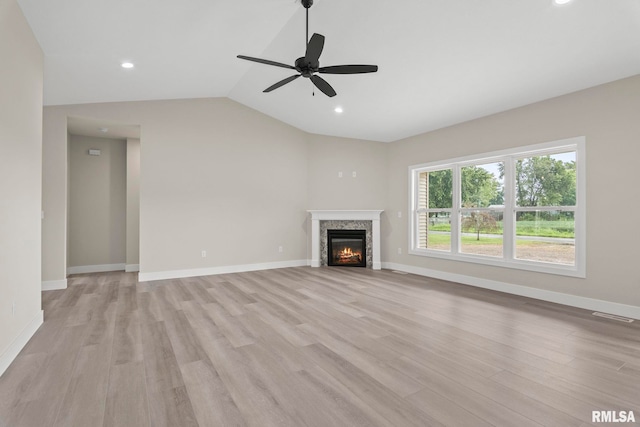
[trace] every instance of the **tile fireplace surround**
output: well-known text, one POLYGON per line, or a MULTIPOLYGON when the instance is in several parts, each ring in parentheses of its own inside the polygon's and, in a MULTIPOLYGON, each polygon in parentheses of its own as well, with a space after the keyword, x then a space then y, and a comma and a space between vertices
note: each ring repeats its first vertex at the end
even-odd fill
POLYGON ((375 270, 381 270, 380 241, 380 215, 384 210, 309 210, 312 222, 311 239, 311 267, 321 267, 321 248, 320 221, 371 221, 372 245, 372 263, 371 267, 375 270))

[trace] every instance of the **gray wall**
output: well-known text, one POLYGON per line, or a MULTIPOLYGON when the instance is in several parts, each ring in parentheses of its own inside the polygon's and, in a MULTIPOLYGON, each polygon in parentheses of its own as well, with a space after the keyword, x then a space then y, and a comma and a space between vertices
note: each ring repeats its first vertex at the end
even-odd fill
POLYGON ((403 140, 390 145, 389 189, 387 209, 388 221, 384 227, 384 249, 381 257, 388 262, 420 267, 545 290, 631 305, 640 306, 640 294, 637 290, 640 280, 637 272, 638 242, 640 238, 640 229, 634 225, 634 214, 640 210, 640 199, 637 195, 637 162, 640 157, 640 76, 629 78, 403 140), (581 279, 453 261, 406 255, 408 247, 408 166, 428 162, 567 138, 576 136, 586 136, 587 210, 587 279, 581 279), (396 211, 403 211, 403 219, 396 218, 396 211), (405 255, 396 254, 399 246, 405 255))
POLYGON ((0 375, 24 342, 42 321, 41 300, 41 244, 42 126, 43 55, 17 3, 13 0, 3 0, 0 4, 0 57, 2 61, 0 68, 0 302, 0 375), (15 314, 11 313, 15 301, 15 314))
POLYGON ((126 209, 127 213, 126 228, 126 263, 127 271, 137 271, 139 267, 139 239, 140 195, 140 139, 127 139, 127 152, 126 156, 127 168, 127 179, 126 209))
POLYGON ((70 267, 125 264, 126 258, 127 160, 127 144, 125 140, 119 140, 71 135, 69 146, 69 258, 68 263, 70 267), (102 153, 98 156, 88 155, 89 149, 98 149, 102 153))
POLYGON ((388 164, 387 155, 389 144, 378 142, 318 135, 308 135, 309 146, 308 183, 308 209, 352 209, 356 210, 383 209, 387 192, 387 174, 388 164), (343 173, 342 179, 338 175, 339 171, 343 173), (356 178, 351 174, 356 171, 356 178))

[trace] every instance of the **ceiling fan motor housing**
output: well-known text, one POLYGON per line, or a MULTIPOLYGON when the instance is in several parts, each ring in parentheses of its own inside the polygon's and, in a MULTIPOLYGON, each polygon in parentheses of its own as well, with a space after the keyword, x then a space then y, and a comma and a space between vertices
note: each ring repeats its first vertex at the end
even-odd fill
POLYGON ((319 70, 319 61, 307 63, 305 57, 299 57, 295 62, 295 66, 296 70, 300 72, 303 77, 309 77, 319 70))
POLYGON ((301 0, 302 5, 306 8, 308 9, 309 8, 313 5, 313 0, 301 0))

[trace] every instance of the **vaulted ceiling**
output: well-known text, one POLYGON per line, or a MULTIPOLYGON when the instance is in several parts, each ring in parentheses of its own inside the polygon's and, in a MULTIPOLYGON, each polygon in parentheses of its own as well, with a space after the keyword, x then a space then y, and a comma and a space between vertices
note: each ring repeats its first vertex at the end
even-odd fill
POLYGON ((289 70, 243 61, 235 57, 242 54, 291 64, 304 53, 305 11, 298 0, 122 0, 97 1, 77 0, 18 0, 45 54, 45 105, 225 96, 308 132, 381 141, 395 140, 640 73, 640 0, 574 0, 560 7, 551 0, 316 0, 310 11, 310 33, 317 32, 327 37, 320 66, 343 64, 378 64, 379 73, 356 75, 322 75, 339 94, 330 99, 314 88, 309 80, 301 78, 266 95, 262 90, 293 73, 289 70), (133 61, 135 68, 127 70, 120 66, 123 61, 133 61), (334 113, 336 105, 343 107, 343 114, 334 113))

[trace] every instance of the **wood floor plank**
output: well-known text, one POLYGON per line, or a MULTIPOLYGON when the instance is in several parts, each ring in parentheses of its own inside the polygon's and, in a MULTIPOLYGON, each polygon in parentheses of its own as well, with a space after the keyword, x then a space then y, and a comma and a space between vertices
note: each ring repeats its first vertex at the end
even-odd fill
POLYGON ((0 378, 0 427, 17 426, 25 404, 20 403, 21 398, 27 391, 33 382, 38 380, 38 375, 43 365, 47 359, 47 353, 33 353, 27 354, 22 352, 14 361, 0 378))
POLYGON ((129 312, 127 311, 122 312, 118 311, 115 324, 115 333, 112 356, 114 365, 140 361, 144 358, 139 316, 139 312, 137 310, 129 312))
POLYGON ((258 303, 250 306, 252 311, 253 311, 266 322, 273 326, 280 335, 292 344, 298 346, 306 346, 315 342, 313 337, 296 327, 296 324, 289 323, 284 319, 273 314, 272 311, 264 307, 264 305, 258 303))
POLYGON ((247 307, 259 307, 279 319, 291 325, 298 325, 304 322, 299 314, 300 304, 293 304, 287 299, 271 294, 272 288, 270 292, 254 295, 253 299, 256 303, 247 304, 247 307))
POLYGON ((472 358, 489 365, 493 366, 498 369, 516 369, 526 366, 534 366, 542 369, 546 369, 564 365, 517 348, 491 340, 485 338, 475 334, 455 328, 447 328, 441 332, 457 338, 451 345, 466 353, 472 358))
POLYGON ((55 421, 63 399, 68 387, 75 364, 87 329, 87 325, 64 327, 58 336, 59 340, 51 350, 46 361, 38 372, 37 381, 33 381, 30 387, 21 397, 19 403, 24 404, 21 417, 17 425, 34 426, 40 426, 50 424, 55 421))
POLYGON ((351 363, 321 344, 313 344, 304 349, 310 358, 316 363, 353 391, 375 411, 395 425, 412 426, 437 425, 441 424, 431 415, 425 412, 423 407, 413 407, 406 401, 379 382, 351 363))
POLYGON ((292 372, 297 372, 305 368, 307 365, 300 347, 288 341, 268 324, 255 312, 251 312, 235 318, 244 325, 251 333, 255 338, 255 342, 276 350, 276 356, 292 372))
POLYGON ((620 410, 633 410, 640 413, 640 404, 634 397, 640 394, 633 390, 630 392, 622 387, 619 389, 607 387, 611 382, 600 382, 599 377, 593 377, 579 373, 570 376, 563 373, 559 375, 552 372, 542 370, 532 367, 526 367, 521 369, 517 370, 516 374, 527 379, 554 390, 571 396, 579 399, 585 402, 589 402, 596 406, 610 406, 620 410))
POLYGON ((202 348, 200 343, 193 331, 193 327, 182 310, 171 312, 165 319, 164 323, 167 334, 171 342, 171 346, 177 361, 181 365, 192 362, 206 359, 206 354, 202 348))
POLYGON ((216 303, 212 303, 202 306, 206 309, 207 314, 214 322, 218 329, 233 346, 238 347, 251 344, 255 342, 249 331, 236 319, 232 316, 221 306, 216 303))
MULTIPOLYGON (((429 389, 456 403, 485 421, 492 425, 508 425, 529 426, 533 427, 541 425, 534 421, 512 410, 507 406, 498 403, 480 393, 476 392, 461 384, 453 381, 437 372, 432 370, 427 381, 429 389)), ((407 400, 414 402, 423 402, 425 394, 421 390, 408 397, 407 400)), ((398 359, 398 361, 406 361, 406 359, 398 359)))
POLYGON ((157 299, 153 295, 153 287, 150 287, 151 290, 141 292, 137 293, 137 297, 140 316, 139 319, 142 322, 158 322, 164 320, 163 316, 164 312, 158 303, 157 299))
MULTIPOLYGON (((434 364, 425 359, 417 360, 406 357, 402 357, 389 363, 406 373, 411 374, 433 392, 438 393, 451 400, 494 425, 506 425, 511 423, 519 425, 526 425, 532 421, 540 425, 549 426, 578 426, 583 422, 564 413, 493 381, 475 374, 471 371, 457 366, 449 366, 440 363, 434 364), (474 410, 470 405, 476 405, 482 409, 474 410), (500 402, 508 402, 507 410, 500 402)), ((422 390, 418 395, 424 395, 422 390)))
POLYGON ((445 315, 432 311, 419 311, 418 313, 428 318, 436 320, 442 323, 455 323, 457 328, 479 335, 488 340, 497 342, 559 363, 569 363, 574 357, 561 351, 550 348, 541 340, 536 340, 511 328, 508 324, 498 329, 489 325, 485 325, 472 318, 465 319, 457 316, 453 319, 449 315, 445 315))
POLYGON ((300 426, 283 408, 268 389, 258 373, 254 369, 250 369, 250 363, 242 353, 231 345, 226 338, 218 339, 208 339, 206 330, 197 330, 200 336, 212 363, 240 411, 247 425, 252 426, 300 426))
POLYGON ((164 322, 142 323, 143 349, 147 386, 149 393, 172 389, 183 386, 184 384, 177 360, 169 336, 168 336, 164 322))
POLYGON ((591 422, 591 411, 596 409, 593 404, 588 403, 569 394, 565 394, 547 386, 507 371, 504 371, 493 376, 492 380, 499 382, 505 386, 546 404, 577 419, 587 422, 591 422))
POLYGON ((101 346, 94 345, 82 347, 76 366, 62 404, 55 421, 52 425, 56 427, 70 427, 97 426, 102 425, 104 417, 104 402, 106 401, 109 381, 110 366, 110 357, 111 353, 107 345, 101 346))
POLYGON ((284 366, 279 361, 268 348, 257 343, 240 348, 239 351, 244 354, 251 365, 259 374, 264 385, 279 403, 289 416, 302 426, 318 427, 346 425, 346 420, 341 418, 338 412, 329 413, 319 406, 317 401, 311 393, 311 388, 304 382, 300 381, 284 366))
POLYGON ((397 370, 385 362, 368 353, 363 351, 346 340, 342 339, 334 334, 330 331, 317 326, 308 325, 304 325, 303 328, 311 333, 316 337, 318 342, 322 343, 326 347, 366 373, 372 378, 376 380, 400 396, 405 397, 418 391, 424 387, 402 372, 397 370))
POLYGON ((346 420, 345 425, 352 426, 386 426, 393 427, 392 423, 377 412, 370 409, 372 408, 357 395, 360 393, 353 391, 327 372, 316 365, 313 365, 295 374, 302 380, 307 383, 313 390, 311 395, 321 400, 318 401, 320 407, 327 411, 335 411, 340 412, 342 417, 346 420), (326 399, 321 399, 323 395, 326 399))
POLYGON ((208 282, 199 277, 194 278, 190 278, 186 281, 187 285, 186 287, 192 294, 194 298, 189 301, 195 302, 199 304, 216 302, 216 300, 208 291, 208 282))
POLYGON ((133 362, 123 363, 112 366, 110 371, 109 386, 108 392, 105 404, 105 414, 103 424, 104 427, 146 427, 150 426, 150 421, 147 388, 145 382, 145 369, 143 361, 135 361, 133 362))
MULTIPOLYGON (((97 425, 101 425, 104 417, 104 405, 108 389, 108 383, 114 340, 117 300, 113 298, 113 287, 117 288, 118 284, 112 284, 94 288, 92 293, 84 293, 83 297, 90 295, 93 299, 85 304, 90 304, 92 308, 82 346, 75 364, 68 387, 53 426, 62 427, 97 425)), ((83 304, 81 296, 77 304, 83 304)))
POLYGON ((224 290, 225 288, 230 286, 230 284, 225 282, 221 282, 223 283, 218 283, 214 286, 207 289, 215 301, 215 303, 223 307, 229 315, 234 316, 240 315, 246 312, 245 304, 240 303, 233 298, 230 297, 224 290))
POLYGON ((173 388, 153 391, 149 392, 150 423, 152 427, 173 427, 177 426, 184 427, 198 427, 198 423, 186 387, 181 386, 173 388))
POLYGON ((197 421, 200 426, 242 426, 246 425, 240 411, 214 367, 208 358, 183 365, 181 369, 197 421))
POLYGON ((424 388, 418 393, 407 397, 407 401, 418 408, 422 408, 444 425, 451 426, 457 425, 474 426, 493 426, 477 415, 469 411, 455 402, 428 388, 424 388))
POLYGON ((489 364, 475 358, 472 354, 461 351, 453 344, 448 348, 456 350, 448 352, 438 345, 421 340, 408 341, 405 338, 394 336, 379 338, 378 342, 383 345, 396 349, 405 356, 410 357, 415 360, 427 360, 437 365, 452 366, 471 371, 480 376, 485 377, 490 377, 503 369, 489 364))

